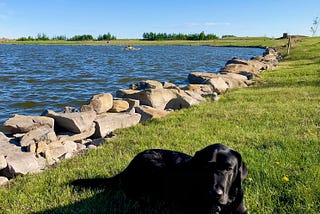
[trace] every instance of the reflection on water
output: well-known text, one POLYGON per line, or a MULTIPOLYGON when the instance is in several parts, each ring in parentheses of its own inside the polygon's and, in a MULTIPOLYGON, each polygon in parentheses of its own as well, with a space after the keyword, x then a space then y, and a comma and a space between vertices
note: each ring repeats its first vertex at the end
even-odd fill
POLYGON ((117 46, 66 46, 32 45, 0 45, 0 121, 6 121, 12 114, 39 115, 44 109, 61 110, 61 106, 69 105, 78 107, 89 99, 93 94, 110 92, 114 94, 119 89, 127 88, 131 83, 144 79, 149 79, 172 82, 178 84, 186 84, 187 75, 191 72, 214 72, 225 64, 225 62, 233 57, 239 57, 247 59, 262 54, 263 49, 249 48, 216 47, 202 46, 147 46, 138 51, 126 51, 122 48, 117 46))

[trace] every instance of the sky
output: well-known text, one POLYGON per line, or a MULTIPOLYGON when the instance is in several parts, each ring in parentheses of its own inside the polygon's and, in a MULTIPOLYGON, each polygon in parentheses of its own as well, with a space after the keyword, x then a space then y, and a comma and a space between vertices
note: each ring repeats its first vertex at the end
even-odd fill
MULTIPOLYGON (((96 37, 101 34, 110 33, 119 39, 132 38, 142 38, 143 32, 170 33, 180 33, 187 34, 204 32, 207 34, 224 35, 281 37, 284 32, 293 35, 311 35, 310 29, 314 19, 320 15, 320 0, 234 0, 160 0, 156 1, 150 0, 0 0, 0 38, 8 38, 12 39, 29 36, 35 37, 40 33, 44 33, 50 37, 64 35, 69 38, 75 35, 90 34, 96 37)), ((318 31, 316 35, 320 35, 318 31)))

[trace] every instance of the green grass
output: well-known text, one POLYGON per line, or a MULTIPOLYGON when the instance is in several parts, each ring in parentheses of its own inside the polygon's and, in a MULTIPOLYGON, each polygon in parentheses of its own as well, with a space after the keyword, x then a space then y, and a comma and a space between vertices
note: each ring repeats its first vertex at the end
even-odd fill
POLYGON ((175 40, 153 41, 146 41, 135 39, 125 39, 111 40, 110 43, 106 43, 106 41, 56 41, 52 40, 44 41, 24 41, 8 40, 0 42, 0 44, 32 44, 55 45, 114 45, 118 46, 137 45, 143 46, 146 45, 203 45, 226 46, 269 46, 271 47, 285 45, 288 40, 278 40, 269 38, 261 37, 231 37, 233 38, 228 38, 212 40, 193 41, 183 40, 175 40))
MULTIPOLYGON (((158 120, 153 120, 144 125, 140 124, 134 127, 117 131, 117 138, 106 143, 98 149, 77 157, 71 160, 64 161, 56 167, 39 174, 16 178, 11 182, 9 188, 0 188, 0 213, 92 213, 96 212, 105 213, 161 213, 173 209, 170 205, 162 204, 140 204, 125 197, 122 192, 111 191, 75 191, 67 184, 73 180, 79 178, 105 177, 115 175, 125 168, 132 158, 139 152, 145 149, 156 148, 173 149, 191 154, 207 145, 220 142, 232 147, 241 153, 249 171, 248 177, 244 183, 246 205, 251 213, 319 213, 320 209, 320 56, 320 38, 307 38, 294 45, 289 55, 277 70, 262 73, 262 79, 254 87, 233 90, 225 94, 218 102, 208 101, 198 106, 172 113, 169 117, 158 120), (284 175, 290 179, 286 183, 283 179, 284 175)), ((271 40, 266 41, 262 38, 253 42, 268 46, 271 40)), ((239 40, 237 44, 243 46, 242 42, 247 44, 247 40, 239 40)))

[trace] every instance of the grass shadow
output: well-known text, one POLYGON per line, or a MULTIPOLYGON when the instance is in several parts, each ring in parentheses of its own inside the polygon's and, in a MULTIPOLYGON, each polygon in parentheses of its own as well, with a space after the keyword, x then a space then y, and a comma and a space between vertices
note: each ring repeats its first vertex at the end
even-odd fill
MULTIPOLYGON (((179 213, 183 213, 173 205, 167 202, 161 201, 153 201, 147 198, 138 201, 130 199, 126 196, 124 192, 119 189, 113 189, 111 190, 96 190, 93 196, 65 206, 57 207, 38 212, 34 212, 34 214, 49 214, 55 213, 59 214, 68 213, 86 214, 90 213, 119 214, 136 214, 147 213, 160 214, 179 213)), ((73 191, 79 191, 74 189, 73 191)))

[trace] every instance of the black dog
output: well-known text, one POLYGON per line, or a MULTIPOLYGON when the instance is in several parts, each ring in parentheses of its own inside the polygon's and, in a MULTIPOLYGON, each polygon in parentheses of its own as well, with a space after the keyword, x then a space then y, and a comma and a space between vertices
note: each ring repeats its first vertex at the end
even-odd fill
POLYGON ((100 188, 104 188, 118 183, 127 195, 132 198, 139 199, 146 196, 150 198, 164 200, 173 202, 185 208, 186 212, 199 213, 247 213, 243 198, 242 183, 247 174, 247 168, 243 162, 240 154, 228 147, 221 144, 213 144, 197 152, 193 157, 183 153, 167 150, 154 149, 145 151, 140 153, 132 160, 127 168, 119 174, 111 178, 99 179, 81 179, 73 181, 72 185, 80 187, 100 188))

